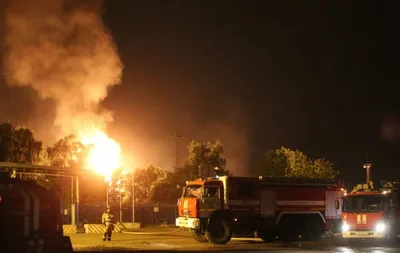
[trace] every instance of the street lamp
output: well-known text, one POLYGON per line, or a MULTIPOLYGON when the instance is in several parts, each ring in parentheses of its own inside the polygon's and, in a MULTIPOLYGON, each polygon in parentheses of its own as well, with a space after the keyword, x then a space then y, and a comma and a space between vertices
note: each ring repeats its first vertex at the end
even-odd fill
POLYGON ((368 185, 371 179, 371 170, 372 164, 370 163, 365 163, 363 166, 364 169, 365 167, 366 171, 366 182, 368 185))

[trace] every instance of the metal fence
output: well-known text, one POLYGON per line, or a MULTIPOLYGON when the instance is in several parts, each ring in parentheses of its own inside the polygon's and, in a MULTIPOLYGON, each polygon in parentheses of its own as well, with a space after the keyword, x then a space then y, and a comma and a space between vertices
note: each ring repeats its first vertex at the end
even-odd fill
MULTIPOLYGON (((177 206, 173 204, 165 204, 156 206, 153 204, 136 204, 135 209, 134 216, 135 222, 140 222, 143 226, 150 225, 175 224, 175 219, 177 215, 177 206)), ((81 225, 87 223, 101 223, 102 215, 106 207, 98 205, 96 206, 82 205, 81 203, 79 213, 80 221, 81 225)), ((132 222, 132 207, 122 207, 122 222, 132 222)), ((120 213, 119 206, 115 207, 111 207, 112 213, 114 214, 117 221, 120 221, 120 213)), ((64 224, 69 224, 69 217, 66 215, 64 215, 64 224)))

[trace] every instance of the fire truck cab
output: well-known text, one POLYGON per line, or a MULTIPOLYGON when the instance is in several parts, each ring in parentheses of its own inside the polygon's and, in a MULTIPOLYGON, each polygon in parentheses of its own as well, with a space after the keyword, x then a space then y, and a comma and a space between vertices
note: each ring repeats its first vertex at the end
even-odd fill
POLYGON ((333 180, 296 179, 284 177, 233 177, 224 176, 204 179, 199 179, 188 183, 184 189, 182 196, 178 201, 178 210, 179 216, 176 220, 176 226, 189 228, 194 239, 200 242, 210 242, 214 244, 227 244, 233 235, 256 235, 265 241, 273 241, 277 236, 281 239, 287 241, 295 241, 300 235, 306 240, 318 240, 327 230, 339 227, 340 219, 340 210, 335 209, 335 200, 341 197, 341 187, 333 180))
POLYGON ((380 189, 374 190, 372 182, 369 184, 359 184, 349 193, 344 193, 342 209, 342 237, 347 239, 358 238, 356 239, 369 238, 395 239, 400 231, 399 186, 398 182, 383 181, 380 189))

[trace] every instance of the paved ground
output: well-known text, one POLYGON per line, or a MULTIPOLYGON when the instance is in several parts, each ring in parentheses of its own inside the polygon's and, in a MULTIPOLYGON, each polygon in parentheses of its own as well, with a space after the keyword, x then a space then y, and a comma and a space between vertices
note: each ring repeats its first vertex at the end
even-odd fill
POLYGON ((175 229, 151 230, 147 229, 139 234, 114 234, 111 242, 102 242, 100 234, 78 234, 70 236, 74 247, 74 251, 104 252, 151 251, 157 252, 174 251, 196 251, 219 252, 223 251, 254 252, 333 252, 343 253, 364 252, 384 253, 382 252, 400 252, 400 245, 396 245, 384 246, 384 243, 380 241, 374 241, 368 240, 349 244, 338 238, 328 239, 317 242, 299 242, 286 244, 277 242, 275 243, 263 243, 261 240, 253 238, 235 238, 226 245, 213 245, 209 243, 198 243, 191 238, 187 230, 183 230, 171 233, 175 229), (144 234, 151 232, 159 234, 144 234), (160 233, 171 232, 168 234, 160 234, 160 233))

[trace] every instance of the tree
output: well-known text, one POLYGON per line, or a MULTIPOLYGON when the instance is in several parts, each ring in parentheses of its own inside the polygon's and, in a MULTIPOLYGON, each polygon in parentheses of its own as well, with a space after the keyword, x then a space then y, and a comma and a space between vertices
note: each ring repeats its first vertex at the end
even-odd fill
POLYGON ((305 154, 298 150, 291 150, 282 146, 280 149, 275 150, 271 150, 266 153, 264 157, 262 165, 258 171, 259 175, 282 176, 296 177, 317 178, 334 178, 338 173, 334 168, 333 163, 325 159, 315 159, 308 158, 305 154))
POLYGON ((223 156, 224 149, 222 143, 218 139, 215 143, 209 142, 199 142, 192 140, 188 146, 189 154, 187 163, 185 167, 188 172, 193 175, 201 175, 201 177, 210 177, 215 176, 216 173, 215 168, 218 168, 219 172, 218 171, 219 175, 228 175, 229 171, 225 168, 226 164, 226 160, 223 156))
POLYGON ((293 151, 287 148, 283 147, 281 147, 281 149, 277 151, 279 152, 277 153, 282 153, 285 157, 287 166, 285 171, 285 175, 287 176, 294 177, 312 177, 313 173, 312 171, 313 169, 313 161, 306 156, 306 155, 301 152, 297 150, 293 151))
POLYGON ((36 164, 44 163, 46 162, 41 160, 45 159, 43 152, 43 142, 36 140, 33 131, 27 128, 20 126, 15 126, 9 122, 4 122, 0 124, 0 161, 7 162, 19 163, 36 164))
POLYGON ((135 198, 138 203, 145 203, 150 202, 150 194, 155 186, 160 183, 163 182, 166 176, 166 172, 160 168, 152 165, 145 168, 139 169, 134 173, 135 179, 135 198))
POLYGON ((278 152, 278 150, 268 150, 262 158, 262 161, 260 167, 261 167, 261 171, 256 169, 256 173, 255 171, 256 177, 259 174, 267 176, 285 176, 286 172, 287 164, 286 156, 281 152, 278 152))
POLYGON ((176 203, 177 200, 180 196, 182 192, 182 188, 183 184, 181 184, 179 179, 181 179, 177 177, 176 171, 172 172, 168 172, 166 173, 167 175, 165 179, 161 182, 155 185, 153 189, 150 194, 149 198, 152 203, 176 203))
MULTIPOLYGON (((46 152, 49 161, 49 165, 54 167, 71 169, 74 168, 82 168, 84 164, 87 149, 81 142, 77 141, 75 135, 69 135, 62 138, 55 143, 52 147, 48 147, 46 152)), ((55 181, 53 180, 51 187, 57 192, 61 199, 64 205, 70 204, 71 194, 71 181, 67 178, 62 178, 55 181)), ((83 184, 80 189, 80 196, 82 203, 87 203, 92 200, 91 195, 86 188, 83 184)))
POLYGON ((317 159, 313 161, 313 171, 318 177, 325 178, 334 178, 338 173, 334 168, 334 164, 331 162, 322 158, 323 159, 317 159))
POLYGON ((62 138, 51 147, 47 148, 48 157, 49 157, 51 165, 57 167, 63 168, 72 167, 79 165, 83 165, 84 162, 85 152, 84 153, 85 148, 82 143, 79 142, 74 135, 69 135, 63 138, 62 138))
MULTIPOLYGON (((35 139, 33 131, 28 128, 20 126, 15 126, 11 123, 7 121, 0 124, 0 161, 18 163, 38 165, 50 165, 49 157, 46 151, 43 147, 43 143, 35 139)), ((22 175, 22 178, 27 179, 34 180, 41 185, 48 189, 56 187, 56 183, 52 181, 46 180, 46 178, 43 174, 37 173, 38 174, 22 175)))
MULTIPOLYGON (((164 183, 167 173, 162 169, 153 165, 148 166, 143 168, 139 168, 135 169, 134 173, 135 193, 135 203, 139 203, 139 204, 152 202, 152 198, 151 198, 153 190, 158 184, 164 183)), ((113 175, 112 183, 110 187, 111 201, 112 202, 118 201, 119 192, 122 191, 122 203, 130 203, 132 198, 131 192, 132 182, 131 174, 123 174, 123 170, 119 172, 115 172, 113 175)), ((165 191, 164 194, 168 194, 165 191)))

